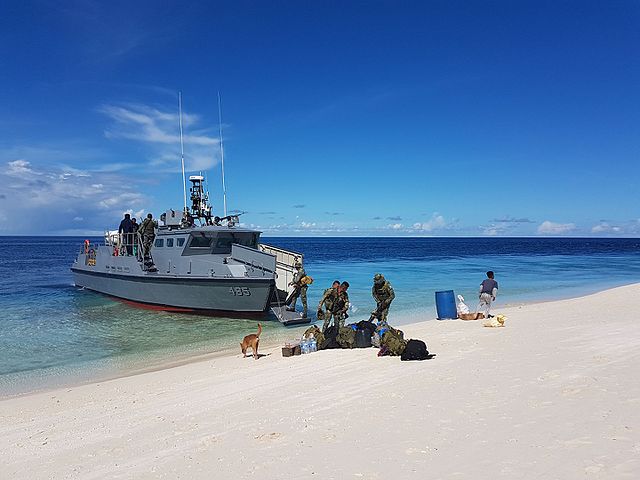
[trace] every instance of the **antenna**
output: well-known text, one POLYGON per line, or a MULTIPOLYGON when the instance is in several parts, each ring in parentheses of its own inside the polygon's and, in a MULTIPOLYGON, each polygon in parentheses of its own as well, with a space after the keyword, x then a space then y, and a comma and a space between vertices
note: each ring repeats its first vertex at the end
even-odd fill
POLYGON ((224 160, 223 136, 222 131, 221 103, 220 92, 218 90, 218 103, 219 123, 220 145, 221 162, 222 172, 223 201, 224 215, 226 218, 227 214, 226 189, 225 183, 224 160))
POLYGON ((182 95, 180 90, 179 93, 179 118, 180 136, 181 156, 181 160, 183 183, 184 210, 187 211, 186 186, 185 170, 184 155, 183 132, 182 113, 182 95))

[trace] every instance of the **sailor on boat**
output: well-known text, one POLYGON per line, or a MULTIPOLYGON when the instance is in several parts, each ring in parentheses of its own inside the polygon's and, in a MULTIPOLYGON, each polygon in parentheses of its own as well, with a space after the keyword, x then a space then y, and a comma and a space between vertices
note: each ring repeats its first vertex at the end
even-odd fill
POLYGON ((150 255, 151 248, 156 236, 155 231, 158 226, 157 222, 153 219, 153 215, 149 212, 146 218, 140 226, 137 232, 142 236, 143 254, 144 265, 148 268, 153 268, 153 262, 150 255))

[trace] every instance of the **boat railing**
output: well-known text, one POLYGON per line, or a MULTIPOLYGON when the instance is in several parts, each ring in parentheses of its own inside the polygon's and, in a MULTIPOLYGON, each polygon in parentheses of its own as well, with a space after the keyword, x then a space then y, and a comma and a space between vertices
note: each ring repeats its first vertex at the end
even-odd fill
POLYGON ((120 233, 117 231, 105 231, 104 237, 105 241, 105 246, 109 247, 112 256, 136 256, 141 262, 142 258, 141 246, 142 242, 141 236, 138 232, 128 233, 120 233))

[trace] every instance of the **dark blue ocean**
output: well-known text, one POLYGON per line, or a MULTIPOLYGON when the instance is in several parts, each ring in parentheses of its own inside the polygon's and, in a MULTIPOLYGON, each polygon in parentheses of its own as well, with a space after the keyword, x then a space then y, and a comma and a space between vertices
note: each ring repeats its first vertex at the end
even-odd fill
MULTIPOLYGON (((256 321, 150 311, 132 307, 110 298, 74 287, 69 268, 84 239, 69 237, 0 237, 0 396, 120 375, 136 370, 235 347, 242 336, 255 330, 256 321)), ((392 284, 397 294, 389 316, 391 324, 435 318, 434 291, 452 289, 465 296, 470 307, 475 308, 478 286, 489 269, 495 271, 500 288, 495 308, 526 302, 573 297, 624 284, 640 282, 640 239, 548 238, 264 238, 264 242, 304 253, 307 273, 315 280, 309 291, 310 312, 314 312, 321 293, 334 279, 347 280, 351 285, 349 292, 353 306, 350 320, 357 321, 368 316, 374 305, 370 294, 373 274, 382 272, 392 284)), ((299 337, 300 328, 286 328, 274 320, 264 323, 263 342, 299 337)))

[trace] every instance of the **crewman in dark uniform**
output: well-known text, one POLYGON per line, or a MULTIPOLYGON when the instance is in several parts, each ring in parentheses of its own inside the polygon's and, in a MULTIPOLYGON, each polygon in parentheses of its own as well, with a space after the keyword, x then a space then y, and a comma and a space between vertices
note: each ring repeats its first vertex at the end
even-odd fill
POLYGON ((157 227, 157 223, 153 220, 153 216, 150 212, 142 223, 139 228, 139 232, 142 236, 143 246, 143 252, 144 260, 146 261, 150 260, 150 249, 154 241, 155 237, 155 228, 157 227))
POLYGON ((346 319, 348 317, 347 312, 350 305, 347 290, 349 287, 349 283, 345 281, 340 284, 338 290, 338 294, 333 306, 332 312, 334 317, 334 324, 339 328, 343 327, 346 319))
POLYGON ((303 307, 302 318, 307 318, 307 293, 308 285, 302 281, 307 276, 301 262, 298 259, 294 264, 294 266, 297 270, 292 281, 288 284, 296 287, 295 288, 291 295, 287 309, 289 311, 295 311, 296 302, 298 297, 300 297, 302 302, 303 307))
POLYGON ((378 318, 380 324, 386 324, 390 305, 395 297, 394 291, 390 284, 381 273, 377 273, 374 277, 374 283, 372 289, 372 295, 376 303, 376 310, 372 313, 372 317, 378 318))
POLYGON ((123 220, 120 223, 118 232, 121 236, 121 245, 125 245, 126 249, 127 255, 132 255, 133 251, 133 241, 134 225, 130 217, 130 213, 126 213, 123 220))
MULTIPOLYGON (((328 328, 332 318, 333 314, 332 312, 333 306, 338 297, 338 289, 341 283, 337 280, 335 280, 330 288, 325 290, 321 299, 318 305, 318 317, 324 319, 322 330, 324 332, 328 328), (327 309, 323 312, 323 306, 327 309)), ((335 318, 334 323, 335 325, 335 318)))

